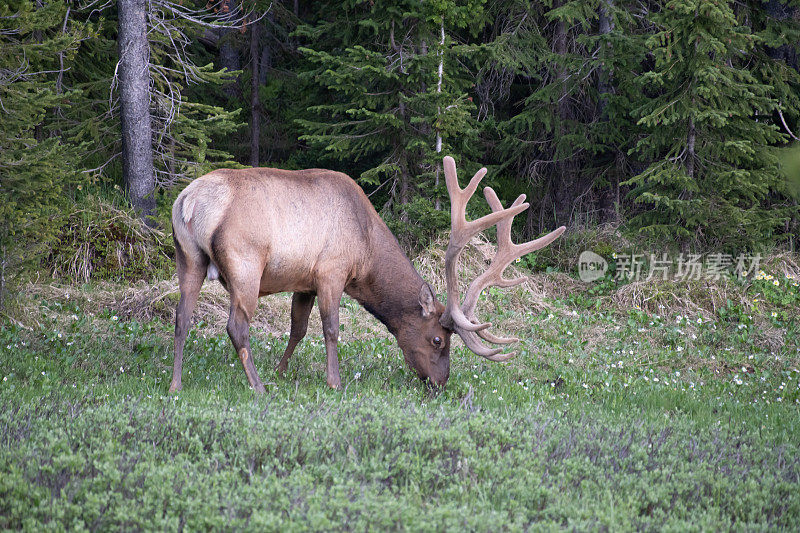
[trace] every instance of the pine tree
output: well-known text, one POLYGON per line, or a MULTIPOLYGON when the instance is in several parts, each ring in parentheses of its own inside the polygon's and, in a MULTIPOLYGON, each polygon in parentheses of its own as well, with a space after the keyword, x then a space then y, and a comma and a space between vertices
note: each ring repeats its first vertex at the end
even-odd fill
POLYGON ((649 98, 637 109, 638 123, 646 134, 637 142, 635 152, 649 162, 648 168, 627 182, 635 187, 631 193, 644 210, 631 221, 647 234, 660 237, 679 238, 685 247, 692 240, 733 249, 768 238, 782 220, 781 213, 770 212, 762 203, 769 193, 781 187, 774 155, 768 146, 784 139, 770 119, 778 104, 770 88, 755 77, 747 54, 754 48, 755 38, 748 28, 739 23, 730 4, 716 0, 670 0, 652 19, 658 30, 646 40, 655 62, 653 69, 640 77, 643 94, 649 98))
MULTIPOLYGON (((212 168, 231 164, 231 155, 216 146, 218 140, 240 127, 238 109, 226 110, 206 96, 208 92, 229 82, 224 71, 214 67, 204 50, 196 45, 195 39, 214 24, 219 15, 205 8, 205 2, 166 2, 148 2, 148 36, 150 51, 149 71, 152 82, 150 108, 154 156, 155 184, 160 189, 170 188, 178 181, 195 177, 212 168)), ((64 138, 77 139, 89 143, 81 163, 88 173, 100 180, 114 183, 122 177, 118 159, 121 152, 119 101, 117 78, 117 35, 118 14, 116 6, 108 5, 100 14, 95 10, 74 10, 72 17, 92 27, 92 38, 82 41, 76 53, 74 67, 64 74, 64 85, 80 91, 81 97, 72 100, 63 111, 59 126, 64 138)))
POLYGON ((448 225, 446 213, 435 210, 441 198, 445 197, 443 178, 438 180, 442 155, 453 154, 463 164, 474 156, 477 143, 476 109, 467 91, 476 80, 461 61, 471 48, 458 40, 462 33, 478 32, 483 23, 483 2, 474 0, 465 2, 448 1, 436 3, 373 1, 350 2, 333 18, 324 14, 337 11, 321 8, 322 16, 316 25, 303 27, 298 33, 309 41, 309 45, 301 49, 313 66, 304 76, 319 87, 325 101, 310 108, 311 116, 298 122, 306 134, 301 138, 331 158, 359 166, 358 179, 368 188, 382 189, 393 217, 422 237, 425 232, 448 225))
MULTIPOLYGON (((751 2, 747 4, 748 9, 742 14, 750 20, 756 44, 750 55, 755 63, 754 74, 759 81, 771 87, 771 95, 779 103, 772 118, 780 130, 788 135, 795 141, 800 140, 800 55, 800 17, 800 4, 796 2, 771 0, 765 4, 761 2, 751 2)), ((788 184, 788 195, 773 195, 770 199, 770 209, 786 214, 786 220, 781 237, 793 250, 797 239, 800 213, 796 183, 790 180, 788 184)), ((787 164, 793 166, 790 160, 797 157, 797 152, 790 149, 781 151, 779 158, 782 165, 787 164), (789 159, 785 161, 787 154, 789 159)))
POLYGON ((4 111, 0 131, 0 307, 2 307, 9 279, 18 274, 21 267, 37 260, 52 240, 57 223, 54 219, 80 182, 81 175, 75 170, 79 146, 64 143, 46 127, 45 116, 63 105, 76 94, 58 90, 55 61, 69 62, 81 36, 81 28, 68 28, 62 31, 67 10, 65 4, 53 3, 38 7, 27 1, 0 4, 0 42, 3 52, 0 56, 0 105, 4 111))
POLYGON ((637 60, 636 25, 626 9, 610 1, 537 3, 513 0, 495 5, 504 29, 486 46, 493 50, 493 68, 484 75, 487 79, 502 79, 513 73, 504 90, 492 97, 497 100, 508 99, 509 104, 497 112, 498 141, 495 149, 502 163, 525 181, 533 205, 527 216, 524 232, 529 238, 555 224, 596 222, 600 218, 592 214, 597 210, 615 213, 616 191, 633 127, 630 118, 630 74, 637 60))

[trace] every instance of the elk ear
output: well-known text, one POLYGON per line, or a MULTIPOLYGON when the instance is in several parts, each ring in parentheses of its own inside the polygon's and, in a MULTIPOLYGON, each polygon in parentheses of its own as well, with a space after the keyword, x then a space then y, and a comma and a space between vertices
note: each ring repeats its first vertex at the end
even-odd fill
POLYGON ((436 308, 435 303, 436 301, 431 286, 427 283, 423 283, 420 289, 419 298, 419 303, 422 309, 422 316, 425 318, 429 318, 434 313, 436 308))

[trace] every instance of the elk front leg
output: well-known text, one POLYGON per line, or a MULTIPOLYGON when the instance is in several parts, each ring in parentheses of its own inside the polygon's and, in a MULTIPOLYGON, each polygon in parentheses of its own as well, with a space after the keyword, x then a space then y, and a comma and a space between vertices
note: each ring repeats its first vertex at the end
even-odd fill
POLYGON ((334 288, 328 288, 318 291, 318 300, 323 329, 326 348, 327 362, 327 384, 332 388, 340 388, 341 384, 339 373, 339 367, 337 351, 337 346, 339 334, 339 306, 343 291, 343 286, 338 285, 334 288))
POLYGON ((288 362, 294 351, 297 345, 306 335, 309 317, 314 304, 315 295, 307 293, 294 293, 292 298, 290 335, 287 347, 279 363, 276 368, 276 372, 281 376, 285 373, 288 367, 288 362))
POLYGON ((265 389, 256 371, 249 342, 249 322, 256 308, 258 295, 256 290, 251 294, 241 294, 235 289, 231 291, 231 306, 227 330, 235 349, 244 368, 250 386, 259 394, 265 393, 265 389))

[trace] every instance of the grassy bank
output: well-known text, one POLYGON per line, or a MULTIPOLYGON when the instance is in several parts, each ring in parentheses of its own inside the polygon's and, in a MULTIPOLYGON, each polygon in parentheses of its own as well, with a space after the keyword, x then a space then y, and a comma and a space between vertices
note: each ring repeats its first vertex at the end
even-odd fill
MULTIPOLYGON (((143 314, 131 289, 52 287, 31 287, 23 322, 4 321, 0 334, 0 529, 191 529, 225 528, 263 530, 398 529, 422 530, 583 529, 796 529, 800 523, 800 344, 791 278, 781 279, 784 293, 766 294, 772 279, 737 288, 739 301, 732 300, 733 289, 715 286, 702 293, 724 296, 716 308, 676 288, 653 309, 631 302, 630 286, 541 298, 512 292, 487 294, 488 318, 523 337, 520 356, 505 365, 484 361, 456 343, 447 391, 432 397, 405 366, 394 341, 351 300, 343 301, 341 358, 343 392, 325 387, 323 345, 317 330, 300 345, 285 380, 271 373, 285 346, 289 303, 282 295, 263 301, 260 327, 253 329, 254 357, 269 392, 261 399, 251 393, 214 309, 201 310, 200 323, 190 331, 184 368, 184 390, 177 396, 166 395, 171 369, 172 330, 168 320, 169 297, 143 314), (668 307, 692 299, 697 307, 668 307)), ((555 275, 541 283, 568 284, 555 275)))

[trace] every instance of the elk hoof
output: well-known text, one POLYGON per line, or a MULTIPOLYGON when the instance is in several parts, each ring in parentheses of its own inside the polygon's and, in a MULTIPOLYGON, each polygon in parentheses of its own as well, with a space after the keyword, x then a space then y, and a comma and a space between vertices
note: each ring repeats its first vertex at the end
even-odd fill
POLYGON ((341 389, 341 384, 339 376, 334 376, 336 377, 328 377, 327 379, 327 385, 333 389, 341 389))
POLYGON ((177 383, 173 381, 170 386, 169 391, 170 394, 179 392, 182 388, 182 387, 181 383, 177 383))
POLYGON ((285 373, 288 369, 288 364, 281 362, 275 367, 275 371, 279 377, 283 378, 285 374, 285 373))

